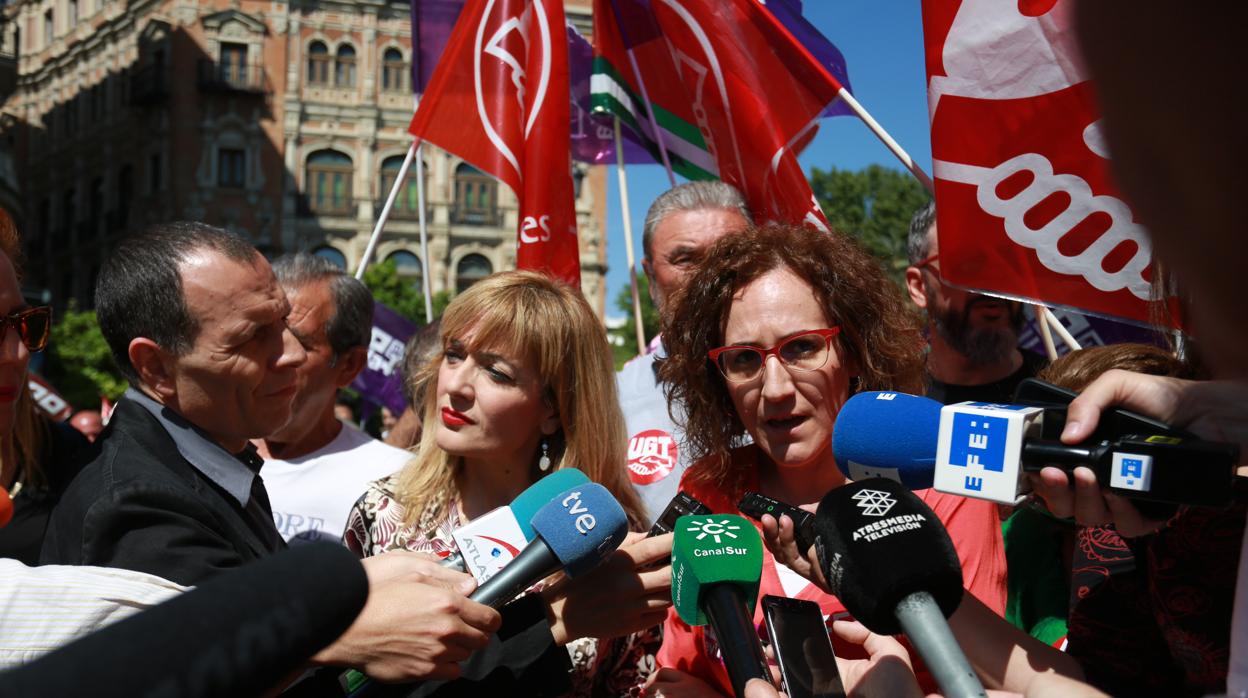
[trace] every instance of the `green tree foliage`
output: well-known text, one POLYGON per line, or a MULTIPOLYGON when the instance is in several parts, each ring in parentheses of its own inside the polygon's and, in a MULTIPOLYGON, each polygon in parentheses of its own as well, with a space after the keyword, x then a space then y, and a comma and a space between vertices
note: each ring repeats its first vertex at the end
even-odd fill
POLYGON ((832 169, 825 171, 814 167, 810 180, 811 187, 833 229, 854 235, 869 253, 881 260, 892 277, 900 282, 907 263, 906 242, 910 220, 913 214, 930 199, 926 190, 910 173, 874 165, 858 171, 832 169))
MULTIPOLYGON (((613 349, 617 370, 626 361, 638 355, 635 325, 635 317, 633 311, 630 286, 626 285, 618 293, 615 300, 616 307, 626 315, 626 322, 621 328, 611 333, 622 340, 622 344, 613 343, 613 349)), ((659 331, 659 319, 658 312, 650 298, 648 287, 648 280, 644 273, 637 273, 638 289, 642 314, 642 320, 646 341, 649 342, 659 331)))
POLYGON ((121 396, 127 385, 116 368, 106 341, 103 337, 94 311, 78 310, 72 303, 69 308, 57 314, 50 335, 47 377, 59 393, 76 409, 97 409, 102 395, 114 401, 121 396))
MULTIPOLYGON (((365 271, 363 281, 373 294, 374 298, 418 325, 425 325, 425 313, 424 296, 410 280, 402 278, 398 275, 396 263, 392 260, 388 260, 368 266, 365 271)), ((434 318, 439 318, 451 300, 450 291, 442 291, 434 294, 433 303, 434 318)))

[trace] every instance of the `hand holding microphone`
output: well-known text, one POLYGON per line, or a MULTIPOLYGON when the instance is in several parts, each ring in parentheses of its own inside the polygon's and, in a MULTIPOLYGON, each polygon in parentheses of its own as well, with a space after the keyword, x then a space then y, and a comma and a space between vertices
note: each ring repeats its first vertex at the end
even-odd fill
MULTIPOLYGON (((1201 438, 1229 443, 1238 446, 1242 460, 1248 452, 1248 388, 1244 384, 1227 381, 1192 381, 1113 370, 1094 380, 1068 407, 1066 424, 1061 436, 1062 443, 1072 444, 1082 442, 1100 426, 1103 413, 1113 406, 1120 406, 1180 427, 1201 438)), ((1093 472, 1080 468, 1069 474, 1055 468, 1047 468, 1030 476, 1030 484, 1055 516, 1072 516, 1083 525, 1113 524, 1118 532, 1129 538, 1156 529, 1158 522, 1144 518, 1135 507, 1120 497, 1103 493, 1093 472)))
POLYGON ((621 546, 600 567, 577 579, 563 579, 543 590, 542 594, 550 607, 555 622, 551 629, 557 643, 562 644, 579 637, 608 638, 622 636, 661 624, 671 603, 671 563, 653 566, 669 557, 672 549, 672 534, 647 537, 633 532, 621 546))

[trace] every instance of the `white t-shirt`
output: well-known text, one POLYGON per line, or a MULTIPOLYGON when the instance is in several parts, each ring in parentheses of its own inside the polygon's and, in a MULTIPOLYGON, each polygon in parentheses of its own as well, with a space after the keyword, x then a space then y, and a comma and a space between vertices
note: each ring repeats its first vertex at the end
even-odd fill
POLYGON ((412 456, 409 452, 388 445, 345 423, 339 434, 326 446, 312 453, 290 460, 267 459, 260 471, 271 503, 276 527, 284 539, 290 543, 320 540, 341 541, 350 509, 372 481, 385 477, 401 469, 412 456))

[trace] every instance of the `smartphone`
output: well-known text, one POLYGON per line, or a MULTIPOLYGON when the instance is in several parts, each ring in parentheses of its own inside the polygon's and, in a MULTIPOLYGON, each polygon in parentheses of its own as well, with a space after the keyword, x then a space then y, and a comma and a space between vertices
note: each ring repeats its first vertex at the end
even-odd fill
POLYGON ((768 633, 781 674, 785 693, 791 698, 845 698, 846 693, 841 680, 825 620, 818 605, 811 601, 766 595, 761 600, 768 633))
POLYGON ((711 509, 693 497, 682 491, 678 491, 669 504, 649 531, 649 537, 673 532, 676 520, 681 516, 688 515, 701 515, 713 513, 711 509))

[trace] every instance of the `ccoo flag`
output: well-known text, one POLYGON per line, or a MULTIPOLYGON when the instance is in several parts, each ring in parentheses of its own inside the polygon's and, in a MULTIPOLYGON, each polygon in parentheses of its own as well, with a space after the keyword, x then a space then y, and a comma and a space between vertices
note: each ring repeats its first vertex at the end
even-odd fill
POLYGON ((923 0, 923 15, 942 276, 953 284, 1147 322, 1152 270, 1150 241, 1112 182, 1092 85, 1081 64, 1070 25, 1070 0, 1013 3, 996 0, 923 0))
POLYGON ((418 138, 429 141, 496 176, 513 189, 519 199, 517 268, 544 270, 579 287, 580 268, 571 174, 569 80, 565 19, 561 0, 469 0, 463 8, 408 130, 418 138))

